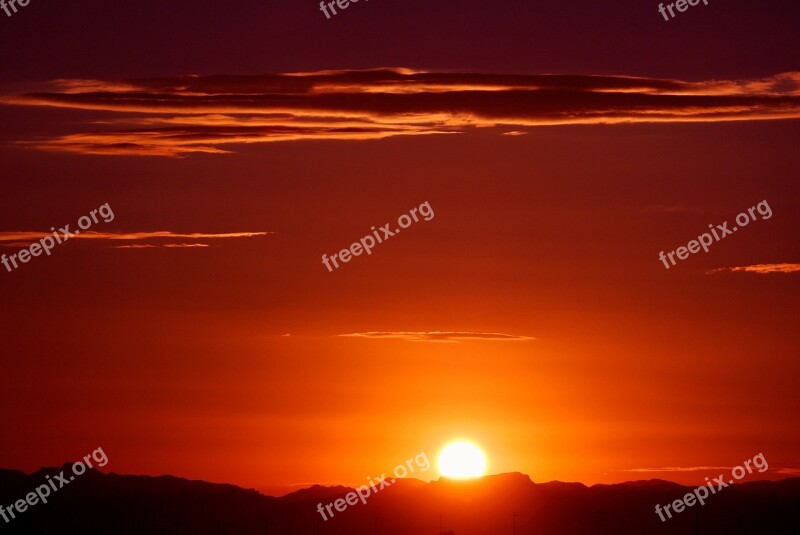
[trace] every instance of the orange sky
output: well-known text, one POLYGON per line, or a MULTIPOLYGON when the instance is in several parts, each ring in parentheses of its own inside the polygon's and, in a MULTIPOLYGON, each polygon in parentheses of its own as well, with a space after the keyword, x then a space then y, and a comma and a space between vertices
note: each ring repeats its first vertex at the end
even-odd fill
MULTIPOLYGON (((762 451, 772 468, 764 477, 783 478, 800 468, 798 291, 800 89, 796 57, 766 54, 797 28, 779 26, 759 57, 732 66, 718 49, 679 65, 670 47, 637 34, 650 26, 619 30, 645 51, 611 43, 613 63, 566 48, 557 65, 551 56, 529 61, 521 48, 495 68, 487 68, 493 49, 464 59, 454 40, 439 57, 433 36, 419 35, 433 59, 414 49, 374 59, 375 31, 364 8, 334 22, 364 38, 362 50, 337 58, 301 47, 294 57, 248 62, 228 42, 229 65, 210 52, 204 64, 147 49, 149 61, 115 60, 113 46, 88 67, 68 59, 35 70, 12 57, 1 90, 0 253, 13 254, 34 234, 69 223, 108 202, 115 219, 31 262, 10 273, 0 266, 2 345, 0 467, 30 471, 80 457, 100 445, 111 459, 106 469, 119 473, 170 474, 278 492, 313 483, 361 484, 424 450, 431 459, 452 438, 471 438, 488 454, 490 473, 522 471, 538 482, 553 480, 605 483, 656 477, 693 485, 718 467, 735 466, 762 451), (427 200, 436 213, 331 273, 319 261, 427 200), (774 213, 666 270, 657 253, 671 251, 765 199, 774 213), (341 336, 356 333, 418 333, 413 336, 341 336), (278 76, 264 73, 321 71, 322 75, 278 76)), ((11 34, 34 60, 47 54, 20 21, 11 34)), ((696 42, 740 43, 735 24, 700 38, 688 21, 696 42)), ((520 20, 504 35, 486 37, 501 51, 527 36, 520 20)), ((54 15, 31 5, 23 15, 56 24, 54 15)), ((458 16, 473 23, 494 15, 466 10, 458 16)), ((166 44, 171 29, 154 26, 152 39, 166 44)), ((560 51, 563 33, 539 37, 560 51)), ((708 9, 693 18, 730 16, 708 9)), ((249 25, 240 38, 254 46, 249 25)))
MULTIPOLYGON (((492 472, 523 471, 536 480, 619 481, 649 476, 624 470, 678 466, 733 466, 763 450, 773 467, 797 467, 796 328, 795 274, 706 273, 713 268, 791 261, 797 233, 795 157, 788 157, 794 124, 758 123, 733 125, 566 127, 511 138, 486 131, 462 136, 358 142, 314 142, 243 150, 234 157, 202 156, 183 161, 103 160, 94 164, 116 169, 101 193, 76 195, 58 184, 38 201, 49 208, 18 214, 20 230, 63 224, 105 201, 117 215, 102 231, 173 229, 177 232, 269 231, 276 234, 220 241, 198 250, 120 250, 96 240, 74 241, 4 277, 6 352, 2 405, 9 435, 2 449, 3 465, 32 470, 102 444, 118 472, 174 474, 267 489, 311 482, 354 482, 389 469, 421 450, 434 454, 450 438, 469 437, 486 448, 492 472), (775 214, 667 271, 656 257, 761 200, 767 198, 775 214), (330 274, 318 260, 427 200, 436 214, 330 274), (412 341, 337 336, 375 331, 505 333, 535 340, 412 341), (158 171, 177 175, 171 186, 147 176, 158 171), (674 153, 694 157, 692 168, 667 156, 674 153)), ((25 152, 14 155, 12 173, 34 180, 60 159, 42 161, 25 152)), ((681 480, 681 473, 654 475, 681 480)))

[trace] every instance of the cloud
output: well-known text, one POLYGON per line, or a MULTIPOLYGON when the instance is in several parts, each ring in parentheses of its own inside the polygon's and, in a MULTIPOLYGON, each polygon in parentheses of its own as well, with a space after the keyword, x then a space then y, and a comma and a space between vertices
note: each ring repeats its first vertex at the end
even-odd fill
POLYGON ((698 471, 721 470, 731 470, 733 467, 723 466, 699 466, 697 467, 673 467, 651 468, 639 468, 619 470, 621 472, 639 472, 643 473, 652 472, 693 472, 698 471))
POLYGON ((18 242, 10 242, 0 243, 0 247, 12 248, 21 247, 27 247, 33 242, 27 241, 20 241, 18 242))
POLYGON ((776 264, 759 264, 746 266, 732 267, 726 267, 714 269, 707 272, 707 274, 713 274, 723 272, 741 272, 761 274, 784 273, 791 273, 800 271, 800 264, 784 263, 778 263, 776 264))
MULTIPOLYGON (((270 235, 275 233, 262 231, 255 232, 213 233, 180 233, 168 231, 140 232, 103 232, 85 231, 72 236, 68 239, 91 240, 126 241, 145 241, 157 239, 180 239, 209 240, 247 238, 270 235)), ((42 238, 53 235, 52 233, 33 231, 0 231, 0 247, 26 247, 42 238)), ((143 243, 124 245, 114 245, 113 248, 128 249, 167 248, 191 248, 207 247, 211 245, 200 243, 161 243, 155 244, 143 243)), ((58 237, 63 237, 60 232, 58 237)))
MULTIPOLYGON (((639 473, 656 472, 685 472, 712 471, 720 470, 727 471, 732 470, 736 467, 722 466, 700 466, 698 467, 674 467, 652 468, 636 468, 632 469, 618 470, 620 472, 635 472, 639 473)), ((800 468, 775 468, 770 470, 773 473, 785 475, 800 475, 800 468)))
POLYGON ((480 127, 498 127, 500 132, 519 134, 523 128, 572 124, 747 121, 800 118, 800 72, 789 72, 761 79, 695 82, 622 76, 552 75, 515 75, 431 72, 386 68, 362 71, 328 71, 250 76, 190 76, 121 81, 85 80, 56 80, 22 94, 1 96, 1 104, 17 106, 44 106, 105 112, 109 117, 94 123, 93 129, 33 141, 19 140, 20 145, 37 149, 92 154, 116 154, 178 157, 193 153, 224 154, 239 144, 321 139, 362 140, 411 135, 459 134, 480 127))
POLYGON ((662 204, 660 205, 650 205, 642 207, 642 212, 650 214, 666 215, 678 213, 699 213, 703 211, 699 207, 682 204, 662 204))
POLYGON ((800 476, 800 468, 777 468, 773 470, 778 474, 785 475, 797 476, 800 476))
POLYGON ((502 341, 518 341, 535 340, 535 338, 530 337, 496 333, 452 332, 444 332, 434 331, 432 332, 370 332, 346 334, 337 335, 343 337, 378 339, 395 339, 419 342, 459 342, 469 340, 502 341))
POLYGON ((138 249, 161 248, 205 248, 211 246, 208 244, 193 243, 189 244, 175 243, 171 243, 169 244, 158 245, 148 244, 144 244, 122 245, 112 246, 112 248, 123 249, 138 249))

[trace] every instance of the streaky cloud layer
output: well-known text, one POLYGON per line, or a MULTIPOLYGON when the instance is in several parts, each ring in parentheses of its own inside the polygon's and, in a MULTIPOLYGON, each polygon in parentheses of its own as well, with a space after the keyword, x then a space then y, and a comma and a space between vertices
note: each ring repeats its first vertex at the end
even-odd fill
POLYGON ((210 244, 192 243, 171 243, 162 245, 144 244, 120 245, 114 246, 111 248, 122 249, 143 249, 166 248, 205 248, 210 247, 210 244))
POLYGON ((437 342, 457 342, 471 340, 498 341, 518 341, 535 340, 535 338, 529 337, 498 333, 454 332, 443 332, 439 331, 421 332, 411 332, 397 331, 395 332, 371 332, 344 334, 337 335, 343 337, 363 338, 372 339, 396 339, 408 341, 437 342))
POLYGON ((407 135, 457 134, 481 127, 502 127, 501 133, 519 135, 525 127, 634 123, 750 121, 800 118, 800 72, 790 72, 759 79, 697 82, 625 76, 557 75, 514 75, 415 71, 398 67, 357 71, 333 71, 243 76, 188 76, 120 81, 57 79, 25 94, 0 96, 1 104, 19 106, 44 106, 109 112, 109 120, 97 121, 98 130, 77 132, 33 141, 17 141, 22 146, 43 150, 91 154, 110 154, 179 157, 194 153, 224 154, 232 151, 230 145, 324 139, 367 140, 407 135))
POLYGON ((758 264, 746 266, 728 267, 718 268, 707 272, 711 274, 723 272, 740 272, 762 274, 785 273, 792 273, 800 271, 800 264, 786 263, 777 263, 773 264, 758 264))
MULTIPOLYGON (((167 231, 137 232, 107 232, 86 231, 70 236, 69 240, 77 239, 82 240, 130 241, 145 242, 149 240, 172 239, 214 240, 223 239, 248 238, 271 235, 275 233, 266 231, 252 232, 212 233, 182 233, 167 231)), ((1 231, 0 236, 0 247, 25 247, 45 237, 53 237, 52 233, 35 231, 1 231)), ((113 246, 114 248, 137 249, 162 248, 192 248, 209 247, 209 244, 197 243, 138 243, 134 244, 113 246)))

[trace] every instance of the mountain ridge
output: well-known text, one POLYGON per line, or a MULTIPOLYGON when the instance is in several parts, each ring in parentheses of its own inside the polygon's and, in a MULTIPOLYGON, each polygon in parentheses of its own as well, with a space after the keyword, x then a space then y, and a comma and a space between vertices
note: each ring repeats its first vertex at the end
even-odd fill
MULTIPOLYGON (((488 535, 546 533, 557 535, 671 533, 688 533, 697 519, 706 534, 770 533, 796 535, 800 530, 796 512, 800 507, 800 478, 792 477, 776 481, 739 482, 709 499, 704 507, 688 509, 662 524, 654 510, 655 504, 669 504, 695 488, 659 479, 587 486, 582 483, 554 481, 538 483, 520 472, 493 475, 467 481, 441 479, 425 482, 415 479, 401 480, 346 508, 324 521, 317 510, 318 504, 327 505, 354 491, 353 487, 313 485, 278 498, 230 484, 187 479, 169 475, 154 476, 107 473, 92 469, 51 495, 47 504, 36 504, 4 526, 11 533, 79 533, 83 534, 210 533, 315 535, 319 533, 348 535, 373 534, 378 521, 378 533, 390 535, 437 535, 439 522, 456 535, 488 535)), ((45 474, 57 474, 64 467, 39 469, 31 474, 0 468, 0 504, 8 506, 42 484, 45 474)))

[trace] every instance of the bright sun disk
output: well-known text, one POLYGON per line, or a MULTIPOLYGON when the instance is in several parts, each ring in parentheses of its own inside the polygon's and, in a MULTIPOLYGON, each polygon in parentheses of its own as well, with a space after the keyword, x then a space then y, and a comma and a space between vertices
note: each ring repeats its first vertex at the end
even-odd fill
POLYGON ((480 477, 485 473, 487 461, 485 456, 478 446, 466 441, 457 441, 446 446, 441 452, 438 458, 438 464, 439 472, 445 477, 453 479, 467 479, 480 477))

